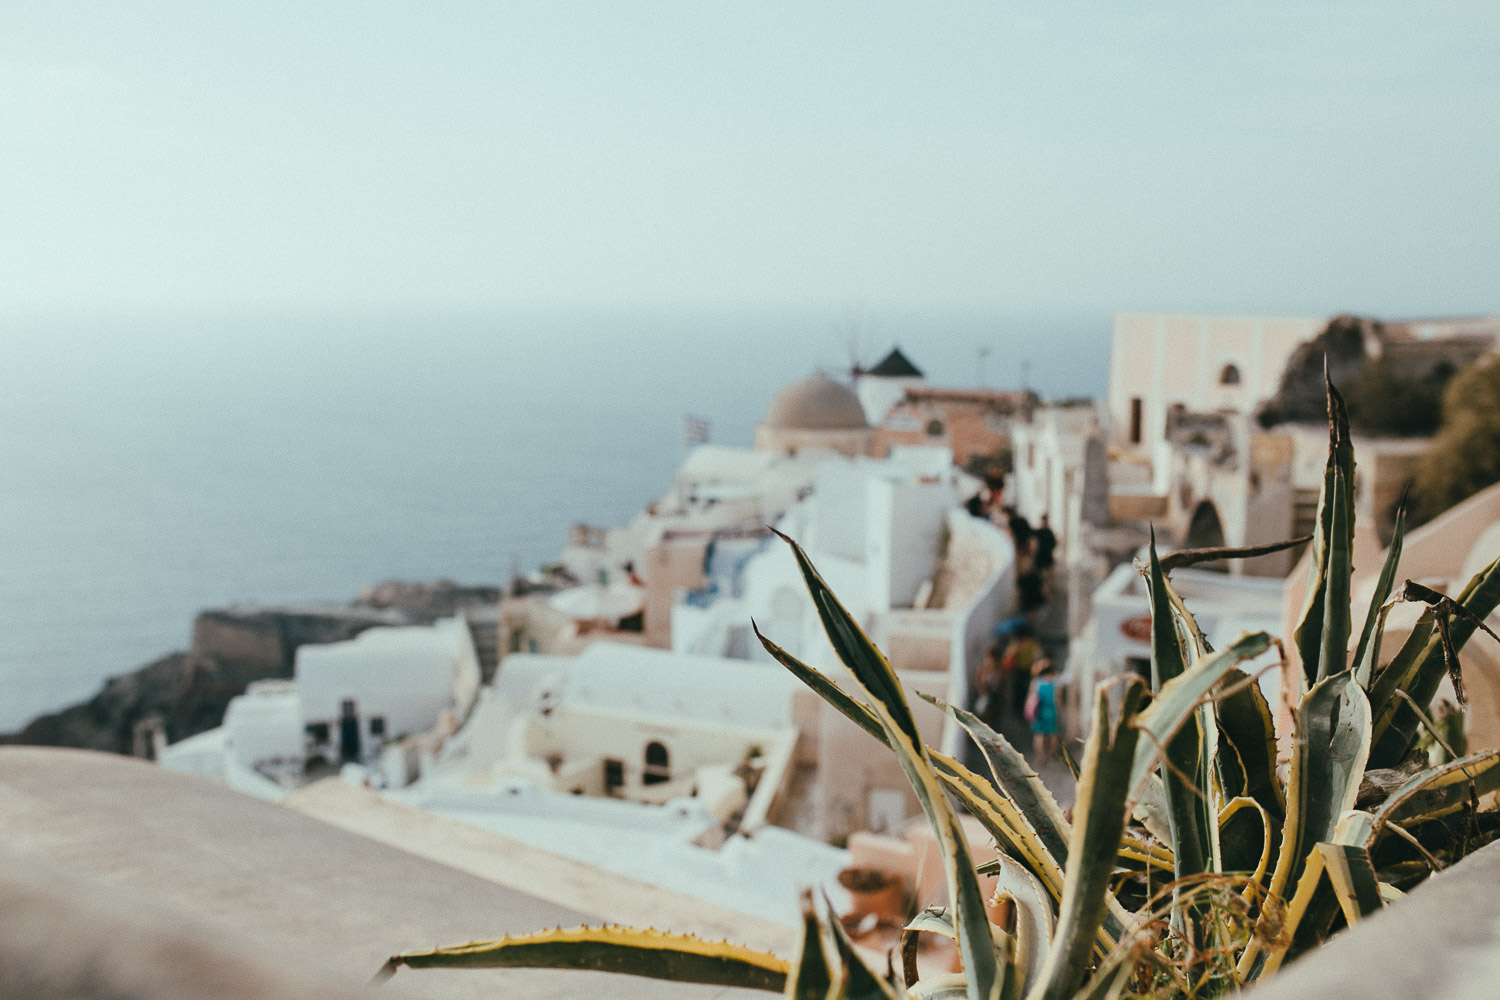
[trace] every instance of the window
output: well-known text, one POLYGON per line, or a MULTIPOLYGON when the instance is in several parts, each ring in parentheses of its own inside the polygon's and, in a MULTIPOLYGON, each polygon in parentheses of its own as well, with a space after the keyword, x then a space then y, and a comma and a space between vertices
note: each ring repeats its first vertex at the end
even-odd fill
POLYGON ((1239 385, 1241 382, 1241 375, 1240 371, 1236 365, 1231 363, 1225 365, 1221 371, 1219 381, 1221 385, 1230 386, 1239 385))
POLYGON ((1130 404, 1130 444, 1140 444, 1142 439, 1143 403, 1141 397, 1132 397, 1130 404))
POLYGON ((625 784, 623 761, 613 758, 605 758, 604 763, 604 779, 605 795, 611 795, 625 784))
POLYGON ((927 423, 926 428, 927 435, 933 437, 940 437, 944 432, 944 425, 942 421, 937 419, 933 419, 927 423))
POLYGON ((671 780, 669 752, 665 745, 658 741, 652 741, 646 745, 644 757, 643 784, 648 785, 665 783, 671 780))
POLYGON ((379 738, 384 737, 386 730, 386 719, 382 716, 372 716, 369 720, 369 731, 372 738, 379 738))
POLYGON ((329 743, 330 733, 330 728, 328 723, 313 723, 306 726, 306 731, 316 746, 329 743))

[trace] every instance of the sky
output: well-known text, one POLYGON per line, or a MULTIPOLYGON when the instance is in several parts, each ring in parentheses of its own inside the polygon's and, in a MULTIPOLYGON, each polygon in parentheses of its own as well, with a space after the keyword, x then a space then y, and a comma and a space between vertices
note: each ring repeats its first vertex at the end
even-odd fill
POLYGON ((1145 4, 792 2, 454 3, 431 2, 76 3, 6 0, 0 21, 0 309, 238 309, 773 308, 1054 312, 1155 310, 1433 315, 1500 311, 1500 5, 1475 3, 1164 2, 1145 4))

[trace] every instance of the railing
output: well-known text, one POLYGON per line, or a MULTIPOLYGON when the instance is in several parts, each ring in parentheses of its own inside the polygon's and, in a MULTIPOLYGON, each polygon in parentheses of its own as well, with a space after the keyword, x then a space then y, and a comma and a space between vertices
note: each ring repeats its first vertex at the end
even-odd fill
MULTIPOLYGON (((950 557, 956 544, 978 545, 993 557, 992 568, 973 597, 957 611, 950 647, 948 702, 961 707, 968 707, 974 679, 992 640, 992 631, 997 624, 1015 612, 1015 570, 1014 547, 1008 535, 989 522, 959 510, 949 513, 948 524, 950 557)), ((943 752, 956 756, 962 754, 963 732, 950 718, 945 723, 941 741, 943 752)))

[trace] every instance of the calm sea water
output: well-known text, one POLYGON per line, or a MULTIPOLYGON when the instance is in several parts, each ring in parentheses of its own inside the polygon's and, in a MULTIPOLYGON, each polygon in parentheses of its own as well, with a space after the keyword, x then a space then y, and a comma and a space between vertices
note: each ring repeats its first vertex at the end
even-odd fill
MULTIPOLYGON (((15 317, 0 320, 0 731, 90 695, 104 679, 186 646, 197 610, 238 601, 347 601, 366 585, 388 578, 494 583, 556 555, 572 522, 622 524, 663 491, 684 452, 680 426, 685 413, 708 418, 717 442, 748 445, 755 422, 778 387, 818 366, 837 373, 849 365, 841 319, 820 314, 598 314, 358 319, 274 316, 158 319, 15 317)), ((1108 319, 1103 316, 1029 318, 972 315, 883 317, 862 335, 867 363, 896 340, 938 383, 1015 385, 1026 362, 1031 385, 1050 394, 1094 394, 1105 384, 1108 319)))

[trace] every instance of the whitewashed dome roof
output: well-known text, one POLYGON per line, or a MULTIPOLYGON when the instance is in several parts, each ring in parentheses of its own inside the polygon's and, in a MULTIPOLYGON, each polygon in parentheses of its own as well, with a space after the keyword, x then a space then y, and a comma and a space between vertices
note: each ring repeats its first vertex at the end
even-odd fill
POLYGON ((769 405, 762 423, 769 428, 804 430, 855 430, 868 428, 863 407, 853 391, 819 372, 791 383, 778 392, 769 405))

